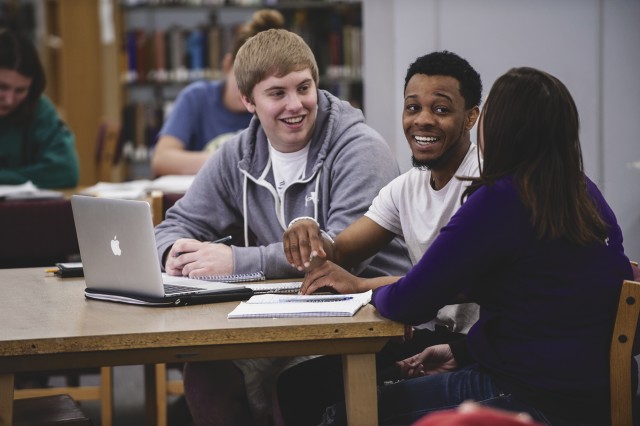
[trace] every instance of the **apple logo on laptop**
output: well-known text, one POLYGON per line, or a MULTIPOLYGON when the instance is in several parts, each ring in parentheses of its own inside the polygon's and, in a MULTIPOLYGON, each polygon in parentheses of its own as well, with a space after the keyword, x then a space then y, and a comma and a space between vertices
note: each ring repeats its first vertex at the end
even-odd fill
POLYGON ((111 248, 114 255, 119 256, 120 256, 122 252, 120 246, 119 247, 120 242, 117 239, 117 235, 116 237, 115 235, 113 240, 111 240, 111 248))

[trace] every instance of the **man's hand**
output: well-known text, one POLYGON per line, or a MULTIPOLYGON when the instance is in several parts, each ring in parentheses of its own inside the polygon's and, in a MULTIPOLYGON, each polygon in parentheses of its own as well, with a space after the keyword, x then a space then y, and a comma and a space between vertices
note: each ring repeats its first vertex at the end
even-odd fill
POLYGON ((304 279, 300 290, 300 294, 310 294, 322 288, 330 288, 340 293, 355 293, 362 292, 363 284, 364 279, 355 276, 331 261, 326 261, 321 265, 309 271, 306 275, 304 279))
POLYGON ((166 259, 165 270, 167 274, 194 278, 195 277, 214 275, 227 275, 233 273, 233 260, 231 247, 224 244, 219 244, 207 242, 202 242, 192 239, 179 239, 174 244, 166 259))
POLYGON ((411 378, 450 371, 457 369, 457 365, 450 348, 448 344, 440 344, 425 348, 422 352, 406 359, 398 362, 396 364, 400 370, 401 375, 406 378, 411 378))
POLYGON ((288 261, 291 265, 301 271, 303 271, 312 266, 312 257, 313 259, 313 267, 321 265, 326 259, 326 255, 323 245, 323 239, 318 225, 312 219, 303 219, 297 221, 291 225, 283 235, 283 245, 285 254, 288 261))

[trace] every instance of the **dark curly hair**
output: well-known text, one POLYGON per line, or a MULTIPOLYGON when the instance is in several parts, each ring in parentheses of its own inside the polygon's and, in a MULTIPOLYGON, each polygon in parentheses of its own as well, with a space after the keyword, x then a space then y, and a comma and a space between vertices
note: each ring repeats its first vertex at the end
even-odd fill
POLYGON ((452 77, 459 81, 461 94, 465 100, 465 108, 468 109, 480 105, 482 93, 482 85, 480 76, 470 64, 466 60, 451 52, 444 50, 430 53, 417 58, 408 68, 405 79, 404 90, 413 75, 417 74, 446 76, 452 77))

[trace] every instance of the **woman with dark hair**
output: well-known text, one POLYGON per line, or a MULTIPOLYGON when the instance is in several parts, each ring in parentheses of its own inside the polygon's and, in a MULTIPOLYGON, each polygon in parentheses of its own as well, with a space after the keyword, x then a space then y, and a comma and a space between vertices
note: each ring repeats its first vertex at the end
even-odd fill
MULTIPOLYGON (((507 410, 527 412, 533 419, 553 425, 600 425, 609 423, 609 347, 622 280, 634 278, 631 265, 624 253, 621 232, 614 214, 595 184, 584 175, 579 137, 579 118, 575 103, 564 84, 547 73, 531 68, 515 68, 498 78, 487 97, 478 125, 478 143, 485 157, 479 178, 472 178, 464 196, 464 203, 408 275, 389 285, 376 285, 375 279, 359 279, 349 288, 336 289, 342 293, 359 292, 374 288, 372 302, 384 317, 410 324, 420 324, 434 317, 438 309, 462 297, 480 304, 480 315, 465 339, 446 345, 435 345, 398 364, 408 379, 382 388, 378 399, 381 424, 409 424, 429 412, 455 407, 467 399, 507 410)), ((324 282, 321 268, 307 275, 302 292, 309 293, 332 283, 324 282)), ((334 415, 342 410, 326 410, 334 415)))
POLYGON ((60 119, 53 104, 43 93, 46 83, 45 75, 36 50, 31 41, 25 35, 6 29, 0 29, 0 184, 6 185, 21 184, 30 181, 36 186, 46 188, 67 188, 77 186, 79 169, 73 134, 60 119))

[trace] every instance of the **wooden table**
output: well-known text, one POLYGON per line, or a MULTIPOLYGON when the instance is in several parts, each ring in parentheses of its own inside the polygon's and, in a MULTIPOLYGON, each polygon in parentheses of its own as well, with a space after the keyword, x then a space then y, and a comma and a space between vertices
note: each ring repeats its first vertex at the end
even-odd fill
POLYGON ((351 317, 260 319, 227 319, 227 315, 239 302, 168 308, 155 308, 88 300, 83 295, 85 285, 82 279, 62 279, 47 276, 42 268, 0 270, 0 285, 4 293, 0 303, 0 426, 12 424, 14 372, 124 365, 322 354, 343 354, 346 397, 349 425, 377 425, 377 409, 374 353, 380 350, 390 337, 403 335, 403 326, 381 317, 370 304, 351 317))

